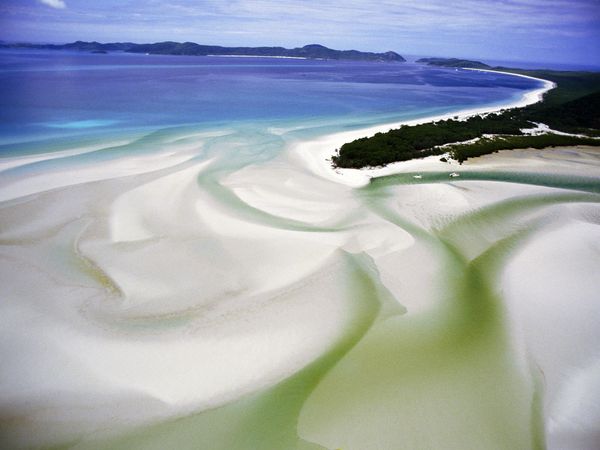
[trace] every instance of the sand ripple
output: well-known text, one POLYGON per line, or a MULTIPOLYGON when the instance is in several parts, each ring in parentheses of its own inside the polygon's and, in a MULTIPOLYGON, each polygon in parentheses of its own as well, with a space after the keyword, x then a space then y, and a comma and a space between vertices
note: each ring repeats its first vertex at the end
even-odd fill
POLYGON ((91 147, 4 161, 0 191, 0 265, 2 301, 0 305, 0 390, 3 440, 15 447, 77 443, 77 448, 197 448, 202 442, 214 449, 285 448, 406 449, 423 448, 534 448, 547 440, 551 448, 563 448, 569 441, 584 444, 597 436, 598 403, 598 348, 600 307, 595 300, 598 292, 600 199, 592 181, 600 174, 599 162, 587 149, 555 150, 486 157, 463 168, 472 178, 449 179, 443 165, 430 159, 396 168, 425 176, 342 183, 312 160, 298 157, 310 147, 286 144, 286 132, 230 130, 190 133, 166 131, 100 148, 91 147))

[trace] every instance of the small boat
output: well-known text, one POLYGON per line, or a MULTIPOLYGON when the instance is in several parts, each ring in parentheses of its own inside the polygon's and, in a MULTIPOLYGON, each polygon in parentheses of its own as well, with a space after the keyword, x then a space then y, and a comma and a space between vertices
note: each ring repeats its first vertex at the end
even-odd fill
POLYGON ((448 175, 451 177, 458 177, 461 175, 455 172, 453 172, 448 175))
POLYGON ((413 178, 417 179, 421 179, 422 177, 422 175, 418 174, 419 175, 414 175, 413 178))

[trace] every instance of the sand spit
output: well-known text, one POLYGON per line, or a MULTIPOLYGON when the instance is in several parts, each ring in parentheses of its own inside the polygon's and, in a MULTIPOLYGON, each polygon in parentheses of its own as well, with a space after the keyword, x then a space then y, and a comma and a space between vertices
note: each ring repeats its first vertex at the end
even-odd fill
MULTIPOLYGON (((363 186, 368 183, 370 178, 383 176, 401 172, 412 171, 422 168, 426 170, 443 170, 450 167, 446 164, 434 164, 439 161, 439 155, 416 160, 393 163, 381 168, 359 169, 331 169, 331 158, 342 145, 362 137, 368 137, 380 132, 385 132, 403 125, 415 125, 440 120, 444 120, 457 117, 463 119, 473 116, 513 108, 520 108, 541 101, 544 94, 555 87, 555 83, 547 80, 504 72, 493 71, 491 72, 533 79, 543 83, 542 87, 524 93, 520 99, 509 103, 478 108, 472 108, 446 114, 401 122, 381 125, 364 129, 332 134, 316 140, 299 143, 293 147, 291 151, 303 160, 303 164, 319 175, 355 187, 363 186)), ((480 69, 467 69, 484 71, 480 69)))

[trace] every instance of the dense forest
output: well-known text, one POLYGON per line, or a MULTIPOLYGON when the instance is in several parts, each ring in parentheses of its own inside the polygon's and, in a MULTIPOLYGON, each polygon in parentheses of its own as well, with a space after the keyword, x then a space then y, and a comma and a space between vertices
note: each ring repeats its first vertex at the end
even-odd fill
POLYGON ((501 112, 459 120, 451 119, 411 126, 405 126, 366 138, 362 138, 343 145, 332 159, 334 167, 357 168, 380 165, 449 152, 451 157, 461 162, 472 156, 477 156, 503 149, 528 148, 540 148, 562 145, 600 145, 600 139, 577 136, 568 136, 552 133, 536 136, 525 135, 521 130, 534 127, 534 123, 544 123, 554 130, 569 133, 600 137, 600 73, 543 71, 503 70, 546 79, 557 83, 557 87, 545 95, 542 102, 523 108, 506 110, 501 112), (456 145, 445 145, 458 142, 462 144, 456 145), (497 135, 492 138, 484 135, 497 135))
POLYGON ((537 135, 519 135, 484 137, 475 142, 466 144, 457 144, 451 145, 444 150, 450 153, 452 158, 462 163, 469 158, 483 155, 495 152, 501 150, 508 150, 530 148, 541 149, 556 146, 568 146, 579 145, 600 146, 600 140, 589 137, 581 136, 561 135, 552 133, 537 135))

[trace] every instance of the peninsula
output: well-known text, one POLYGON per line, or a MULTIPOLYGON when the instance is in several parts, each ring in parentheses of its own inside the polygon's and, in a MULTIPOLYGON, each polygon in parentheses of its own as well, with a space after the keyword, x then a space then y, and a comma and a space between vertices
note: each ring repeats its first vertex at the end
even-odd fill
POLYGON ((140 44, 128 42, 100 43, 95 41, 89 42, 78 41, 67 44, 58 44, 8 43, 0 42, 0 48, 23 48, 53 50, 68 50, 98 53, 111 52, 118 52, 171 55, 210 56, 240 56, 275 57, 364 61, 405 62, 404 58, 399 54, 393 51, 389 51, 382 53, 365 52, 356 50, 334 50, 319 44, 311 44, 300 47, 289 49, 282 47, 229 47, 209 45, 202 45, 192 42, 177 42, 169 41, 145 44, 140 44))
POLYGON ((360 138, 342 145, 332 159, 333 166, 341 168, 357 168, 382 166, 387 164, 435 155, 444 155, 461 163, 469 158, 504 150, 574 145, 600 146, 600 73, 539 70, 530 71, 517 69, 495 68, 494 70, 551 81, 556 87, 545 94, 542 101, 522 108, 509 109, 494 113, 442 120, 410 126, 406 125, 369 137, 360 138))

